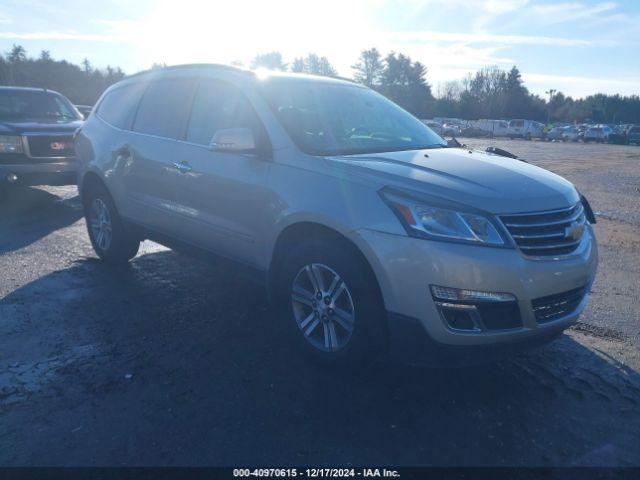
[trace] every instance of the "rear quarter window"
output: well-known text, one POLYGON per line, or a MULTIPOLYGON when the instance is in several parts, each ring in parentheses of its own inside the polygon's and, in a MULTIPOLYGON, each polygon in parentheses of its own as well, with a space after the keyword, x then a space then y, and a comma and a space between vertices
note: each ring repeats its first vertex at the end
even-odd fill
POLYGON ((96 113, 100 117, 108 123, 116 127, 123 129, 130 129, 138 104, 146 86, 145 83, 139 82, 118 87, 108 92, 100 104, 96 113))

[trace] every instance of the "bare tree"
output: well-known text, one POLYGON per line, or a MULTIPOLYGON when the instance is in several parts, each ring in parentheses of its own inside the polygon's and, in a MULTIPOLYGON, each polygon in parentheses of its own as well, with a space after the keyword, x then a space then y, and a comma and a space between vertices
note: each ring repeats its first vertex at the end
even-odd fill
POLYGON ((275 70, 286 71, 287 67, 287 64, 283 62, 282 53, 275 51, 267 53, 257 54, 253 59, 250 65, 252 69, 261 68, 265 68, 271 70, 275 70))
POLYGON ((373 87, 377 86, 384 72, 384 65, 380 53, 375 47, 367 50, 362 51, 358 60, 351 68, 354 70, 354 79, 359 83, 361 83, 369 87, 373 87))

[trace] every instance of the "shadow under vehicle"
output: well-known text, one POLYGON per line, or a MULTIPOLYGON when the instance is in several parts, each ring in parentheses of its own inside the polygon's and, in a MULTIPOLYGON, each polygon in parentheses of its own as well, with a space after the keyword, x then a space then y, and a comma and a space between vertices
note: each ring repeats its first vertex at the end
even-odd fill
POLYGON ((0 324, 0 350, 7 365, 0 374, 1 409, 0 462, 5 466, 37 462, 48 465, 223 465, 273 463, 280 466, 300 464, 380 464, 397 465, 626 466, 640 463, 637 440, 640 429, 640 380, 636 371, 581 343, 586 339, 570 332, 551 344, 498 363, 458 369, 426 369, 379 362, 368 369, 336 376, 310 363, 298 361, 263 290, 226 262, 205 263, 169 250, 141 255, 125 266, 111 266, 88 257, 24 285, 0 301, 1 312, 14 312, 0 324))

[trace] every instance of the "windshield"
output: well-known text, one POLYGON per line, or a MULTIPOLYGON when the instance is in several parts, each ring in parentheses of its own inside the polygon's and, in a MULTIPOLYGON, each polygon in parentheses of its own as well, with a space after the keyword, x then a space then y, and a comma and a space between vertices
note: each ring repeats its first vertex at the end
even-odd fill
POLYGON ((0 121, 19 121, 41 119, 46 119, 75 120, 80 118, 71 104, 65 98, 50 92, 38 91, 0 90, 0 121))
POLYGON ((260 81, 260 89, 276 116, 298 147, 307 153, 317 155, 355 154, 446 147, 446 142, 420 121, 404 110, 378 93, 355 85, 337 84, 296 79, 269 78, 260 81))

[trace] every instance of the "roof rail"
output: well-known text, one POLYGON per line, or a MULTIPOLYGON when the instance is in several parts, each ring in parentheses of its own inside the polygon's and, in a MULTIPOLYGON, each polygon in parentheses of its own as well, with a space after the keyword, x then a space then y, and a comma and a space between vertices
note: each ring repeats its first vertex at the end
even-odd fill
POLYGON ((251 74, 255 74, 252 71, 234 66, 222 64, 204 63, 194 63, 192 64, 186 64, 174 65, 157 68, 153 68, 142 71, 126 76, 125 78, 131 78, 152 73, 152 72, 172 70, 179 70, 195 68, 210 69, 233 71, 240 73, 251 74))

